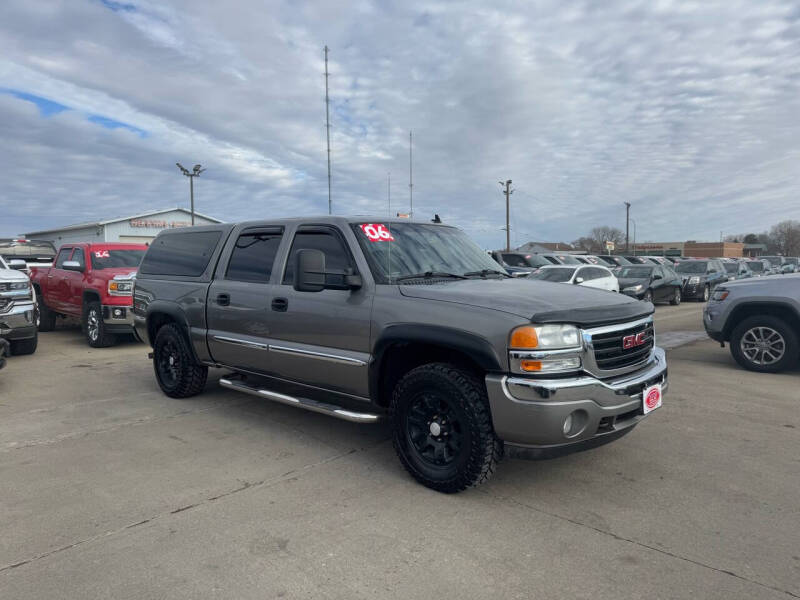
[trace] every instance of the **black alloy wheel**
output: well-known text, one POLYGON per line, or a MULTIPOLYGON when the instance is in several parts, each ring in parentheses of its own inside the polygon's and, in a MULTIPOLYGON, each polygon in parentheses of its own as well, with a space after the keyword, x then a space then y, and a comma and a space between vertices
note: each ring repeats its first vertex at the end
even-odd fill
POLYGON ((196 362, 187 338, 175 323, 162 326, 155 336, 155 340, 153 344, 153 365, 157 382, 164 393, 168 396, 175 398, 185 398, 196 395, 202 391, 206 383, 208 368, 196 362))
POLYGON ((432 363, 420 366, 407 373, 395 387, 390 407, 393 445, 403 466, 420 483, 434 490, 446 493, 455 493, 484 482, 490 478, 503 453, 503 443, 494 433, 485 384, 480 377, 470 371, 445 363, 432 363))
POLYGON ((643 297, 643 301, 649 302, 653 303, 653 294, 652 289, 648 289, 645 293, 643 297))
POLYGON ((681 291, 680 287, 676 287, 674 293, 673 297, 671 300, 671 304, 676 306, 680 304, 682 299, 681 295, 681 291))
POLYGON ((405 428, 410 448, 416 455, 418 459, 433 467, 443 467, 452 463, 457 458, 464 443, 469 441, 469 432, 465 431, 456 411, 450 406, 445 398, 435 392, 420 394, 412 400, 405 414, 406 422, 405 428))

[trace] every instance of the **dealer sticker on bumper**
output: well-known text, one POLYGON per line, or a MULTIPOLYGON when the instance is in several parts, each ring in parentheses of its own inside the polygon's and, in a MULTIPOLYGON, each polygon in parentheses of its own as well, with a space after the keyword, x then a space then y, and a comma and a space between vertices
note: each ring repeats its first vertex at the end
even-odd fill
POLYGON ((643 411, 645 415, 662 406, 662 388, 660 384, 655 384, 643 390, 643 411))

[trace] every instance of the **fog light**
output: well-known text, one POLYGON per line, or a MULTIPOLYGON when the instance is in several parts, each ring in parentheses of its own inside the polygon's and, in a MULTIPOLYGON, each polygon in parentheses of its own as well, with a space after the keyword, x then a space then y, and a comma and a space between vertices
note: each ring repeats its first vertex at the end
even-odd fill
POLYGON ((562 429, 564 436, 568 438, 573 438, 583 433, 587 426, 589 419, 588 413, 582 409, 578 409, 569 414, 564 421, 562 429))
POLYGON ((115 308, 112 310, 112 314, 113 318, 123 318, 125 314, 125 313, 124 309, 120 308, 115 308))
POLYGON ((573 415, 571 414, 569 415, 568 415, 564 422, 563 427, 563 432, 565 436, 568 436, 572 428, 573 420, 573 415))

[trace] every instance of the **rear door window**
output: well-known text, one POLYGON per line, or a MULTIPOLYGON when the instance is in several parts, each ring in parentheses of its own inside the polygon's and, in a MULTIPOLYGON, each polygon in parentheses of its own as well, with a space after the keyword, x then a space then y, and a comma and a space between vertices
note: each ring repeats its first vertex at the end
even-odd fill
POLYGON ((226 279, 249 282, 268 283, 271 276, 274 262, 282 237, 282 230, 266 230, 265 231, 247 232, 240 235, 233 249, 226 273, 226 279))
POLYGON ((196 231, 192 232, 171 233, 159 235, 151 244, 144 257, 139 270, 142 274, 155 275, 187 276, 194 277, 202 275, 208 265, 221 236, 221 231, 196 231))

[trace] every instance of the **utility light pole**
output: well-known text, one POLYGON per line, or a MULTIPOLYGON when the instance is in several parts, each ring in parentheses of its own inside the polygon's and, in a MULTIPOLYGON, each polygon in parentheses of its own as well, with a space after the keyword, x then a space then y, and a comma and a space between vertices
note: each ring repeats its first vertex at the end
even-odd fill
POLYGON ((629 202, 623 202, 626 206, 626 247, 625 249, 627 253, 629 250, 629 229, 630 215, 629 217, 630 206, 631 206, 629 202))
POLYGON ((633 243, 633 255, 636 256, 636 228, 637 230, 636 222, 633 218, 629 220, 633 223, 634 228, 633 243))
POLYGON ((326 117, 327 154, 327 166, 328 188, 328 202, 329 214, 332 214, 331 185, 330 147, 330 132, 329 109, 329 103, 328 80, 329 76, 328 69, 328 53, 329 49, 326 44, 324 48, 325 74, 325 95, 326 117))
POLYGON ((183 175, 189 177, 190 183, 190 195, 191 217, 191 225, 194 226, 195 222, 194 200, 193 195, 193 179, 206 170, 199 164, 194 165, 192 172, 188 170, 179 163, 176 162, 176 166, 180 169, 183 175))
POLYGON ((510 219, 510 195, 514 192, 510 188, 511 183, 512 185, 512 180, 509 179, 504 182, 499 180, 500 185, 505 187, 504 193, 506 198, 506 251, 510 251, 510 227, 509 223, 510 219))
POLYGON ((413 219, 413 174, 412 151, 412 133, 410 130, 409 135, 409 217, 413 219))

